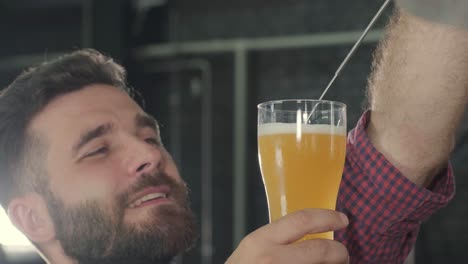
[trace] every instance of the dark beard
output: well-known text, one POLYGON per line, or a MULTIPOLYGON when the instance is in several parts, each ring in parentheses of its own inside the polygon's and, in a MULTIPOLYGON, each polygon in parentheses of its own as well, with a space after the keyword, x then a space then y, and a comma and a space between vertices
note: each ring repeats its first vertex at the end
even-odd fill
POLYGON ((119 195, 113 208, 106 208, 97 201, 88 201, 73 208, 66 208, 61 200, 56 198, 50 190, 44 195, 49 205, 50 212, 55 225, 57 238, 60 242, 65 254, 83 264, 136 264, 155 263, 166 264, 171 262, 174 257, 190 249, 197 238, 197 233, 194 215, 189 207, 187 189, 184 185, 175 181, 165 174, 141 176, 140 180, 124 194, 119 195), (124 214, 128 204, 128 197, 132 194, 153 186, 163 185, 168 185, 171 189, 171 196, 177 203, 163 204, 151 210, 148 221, 130 226, 123 223, 124 214))

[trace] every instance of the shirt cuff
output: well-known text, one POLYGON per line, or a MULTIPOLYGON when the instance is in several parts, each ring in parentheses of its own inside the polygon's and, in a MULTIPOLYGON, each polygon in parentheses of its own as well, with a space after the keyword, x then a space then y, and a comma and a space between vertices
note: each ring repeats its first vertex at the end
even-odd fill
POLYGON ((430 189, 418 186, 411 181, 406 177, 386 159, 384 155, 375 148, 370 141, 366 130, 370 118, 371 112, 367 111, 361 118, 354 130, 349 133, 347 146, 348 150, 348 158, 355 166, 359 166, 361 170, 367 177, 369 183, 367 188, 360 188, 364 195, 369 199, 378 201, 378 207, 375 211, 380 213, 376 217, 379 224, 379 233, 397 233, 406 232, 418 225, 438 210, 447 205, 449 201, 453 198, 455 191, 455 182, 452 168, 450 164, 435 178, 431 185, 430 189))

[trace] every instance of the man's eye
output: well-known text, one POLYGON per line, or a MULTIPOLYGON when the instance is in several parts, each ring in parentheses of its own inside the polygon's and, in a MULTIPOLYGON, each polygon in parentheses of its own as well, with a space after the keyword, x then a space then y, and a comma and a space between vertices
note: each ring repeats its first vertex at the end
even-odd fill
POLYGON ((90 157, 95 156, 100 154, 104 154, 107 153, 108 149, 107 147, 103 147, 96 149, 96 150, 89 153, 84 156, 85 157, 90 157))
POLYGON ((157 146, 161 145, 160 139, 159 141, 157 138, 146 138, 145 141, 150 144, 157 146))

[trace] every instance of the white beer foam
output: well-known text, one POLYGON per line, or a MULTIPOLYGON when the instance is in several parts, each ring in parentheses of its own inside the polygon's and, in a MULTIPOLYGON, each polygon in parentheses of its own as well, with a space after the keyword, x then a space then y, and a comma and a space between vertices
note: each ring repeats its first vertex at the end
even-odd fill
POLYGON ((346 128, 342 126, 336 126, 320 124, 307 124, 285 123, 268 123, 264 124, 258 125, 258 136, 266 135, 279 134, 296 134, 299 126, 303 134, 324 134, 341 135, 346 136, 346 128))

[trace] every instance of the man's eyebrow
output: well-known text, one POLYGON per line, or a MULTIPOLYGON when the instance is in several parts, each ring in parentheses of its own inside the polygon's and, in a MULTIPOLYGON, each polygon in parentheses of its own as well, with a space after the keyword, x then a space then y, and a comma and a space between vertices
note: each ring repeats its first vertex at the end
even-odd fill
POLYGON ((153 117, 147 114, 137 114, 135 117, 135 123, 138 128, 141 128, 148 127, 155 130, 158 134, 159 132, 159 124, 157 120, 153 117))
POLYGON ((106 123, 108 124, 103 124, 93 129, 87 131, 82 134, 81 135, 78 141, 73 146, 72 151, 73 155, 76 155, 81 148, 92 140, 102 136, 108 133, 113 129, 113 125, 110 123, 106 123))

